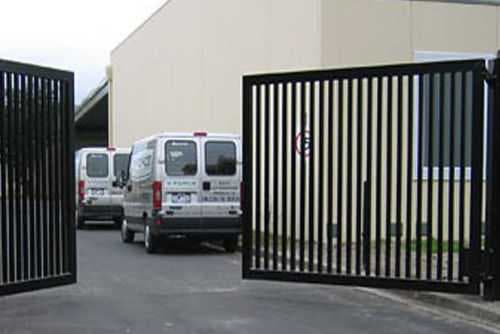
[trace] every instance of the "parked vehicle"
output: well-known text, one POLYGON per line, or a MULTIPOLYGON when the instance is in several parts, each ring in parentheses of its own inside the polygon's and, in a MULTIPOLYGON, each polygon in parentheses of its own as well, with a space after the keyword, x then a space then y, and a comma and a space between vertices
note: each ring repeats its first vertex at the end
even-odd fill
POLYGON ((160 243, 173 238, 187 238, 199 240, 222 241, 227 252, 235 252, 241 230, 240 188, 242 175, 240 138, 236 135, 198 133, 168 133, 156 135, 136 142, 132 148, 129 170, 129 178, 124 181, 124 217, 121 230, 123 243, 133 242, 135 233, 144 233, 145 247, 149 254, 156 251, 160 243))
POLYGON ((76 219, 78 228, 84 228, 86 220, 113 220, 117 226, 120 226, 123 216, 123 190, 117 182, 127 170, 128 162, 130 154, 130 149, 122 148, 83 148, 77 152, 75 164, 76 170, 76 198, 77 202, 76 219))

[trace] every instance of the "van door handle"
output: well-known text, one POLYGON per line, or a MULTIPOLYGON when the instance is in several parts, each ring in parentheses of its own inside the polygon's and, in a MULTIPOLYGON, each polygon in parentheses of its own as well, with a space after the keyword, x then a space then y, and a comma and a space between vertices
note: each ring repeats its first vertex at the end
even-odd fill
POLYGON ((210 189, 210 182, 203 182, 203 190, 205 191, 209 191, 210 189))

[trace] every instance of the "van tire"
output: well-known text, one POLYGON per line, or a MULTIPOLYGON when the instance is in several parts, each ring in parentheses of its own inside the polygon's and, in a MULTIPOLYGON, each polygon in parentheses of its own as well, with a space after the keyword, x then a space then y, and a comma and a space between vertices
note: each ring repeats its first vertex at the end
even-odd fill
POLYGON ((121 236, 122 242, 127 243, 132 243, 134 240, 135 234, 134 232, 129 230, 127 226, 127 221, 124 219, 123 218, 121 225, 121 236))
POLYGON ((229 253, 233 253, 236 251, 238 244, 238 237, 232 237, 230 238, 224 239, 223 244, 225 250, 229 253))
POLYGON ((146 252, 149 254, 153 254, 157 252, 158 245, 158 241, 150 232, 150 227, 146 225, 144 231, 144 241, 146 252))

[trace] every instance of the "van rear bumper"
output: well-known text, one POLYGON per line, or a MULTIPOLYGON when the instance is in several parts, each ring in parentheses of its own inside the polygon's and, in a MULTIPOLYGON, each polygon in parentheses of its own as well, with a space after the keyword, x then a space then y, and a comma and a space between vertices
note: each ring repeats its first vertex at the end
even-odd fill
POLYGON ((79 216, 88 219, 110 219, 119 218, 123 217, 123 207, 118 205, 79 205, 79 216))
POLYGON ((160 220, 161 224, 158 224, 158 220, 151 220, 150 225, 152 234, 159 236, 169 236, 180 235, 188 237, 218 237, 233 236, 241 234, 241 217, 217 218, 177 218, 161 217, 160 220))

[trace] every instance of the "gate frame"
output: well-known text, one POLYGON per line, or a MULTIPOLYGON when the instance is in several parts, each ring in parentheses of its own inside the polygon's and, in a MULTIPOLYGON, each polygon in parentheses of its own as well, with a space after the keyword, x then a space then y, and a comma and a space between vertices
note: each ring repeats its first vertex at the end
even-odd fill
POLYGON ((66 101, 66 106, 62 107, 62 113, 66 113, 66 124, 61 124, 61 128, 65 128, 67 141, 66 148, 66 152, 61 154, 62 157, 67 156, 68 179, 64 180, 61 189, 65 189, 61 195, 61 200, 65 195, 69 207, 61 206, 61 216, 62 224, 66 224, 68 236, 68 267, 70 272, 56 277, 51 277, 4 284, 0 285, 0 296, 10 295, 37 290, 72 284, 76 283, 77 279, 77 263, 76 240, 74 188, 75 190, 74 164, 74 73, 72 72, 48 67, 2 59, 0 59, 0 72, 9 73, 31 76, 39 78, 64 81, 68 86, 66 101))
MULTIPOLYGON (((468 282, 450 282, 420 279, 404 279, 336 274, 278 271, 251 268, 253 253, 253 200, 253 157, 254 144, 252 98, 252 86, 266 85, 295 83, 301 80, 313 82, 332 79, 332 73, 337 77, 351 78, 355 76, 350 71, 358 69, 368 76, 379 70, 378 75, 400 74, 399 70, 409 65, 417 67, 421 65, 431 68, 439 68, 440 63, 452 63, 450 62, 437 62, 433 64, 404 64, 312 71, 281 73, 272 73, 260 75, 245 75, 242 80, 243 142, 243 183, 244 187, 243 204, 243 226, 242 273, 243 279, 255 279, 294 282, 348 285, 358 285, 381 288, 393 288, 469 294, 480 294, 482 282, 485 288, 484 299, 500 300, 500 265, 494 266, 485 273, 485 269, 481 262, 481 222, 471 222, 470 252, 471 268, 468 282)), ((496 170, 500 171, 500 121, 494 117, 495 111, 500 113, 500 80, 494 80, 500 77, 500 58, 497 58, 493 77, 488 73, 485 66, 475 67, 474 96, 482 95, 483 80, 492 81, 495 86, 489 88, 495 92, 489 96, 494 97, 493 108, 488 108, 488 127, 484 127, 485 114, 481 112, 473 113, 473 132, 480 129, 487 134, 488 141, 493 142, 497 145, 488 145, 481 150, 474 150, 472 154, 472 165, 479 158, 485 165, 486 169, 491 175, 491 182, 488 186, 486 220, 491 222, 500 221, 500 205, 493 205, 500 200, 500 173, 492 173, 496 170), (487 152, 485 163, 483 149, 487 152)), ((500 263, 500 225, 491 223, 489 232, 491 263, 500 263)), ((477 175, 471 179, 471 196, 482 198, 482 173, 473 173, 477 175)), ((484 110, 484 98, 473 98, 473 110, 484 110)), ((471 208, 472 214, 480 217, 481 206, 474 201, 471 208)), ((483 139, 476 136, 472 141, 480 146, 483 139)), ((480 58, 470 61, 480 61, 480 58)))

